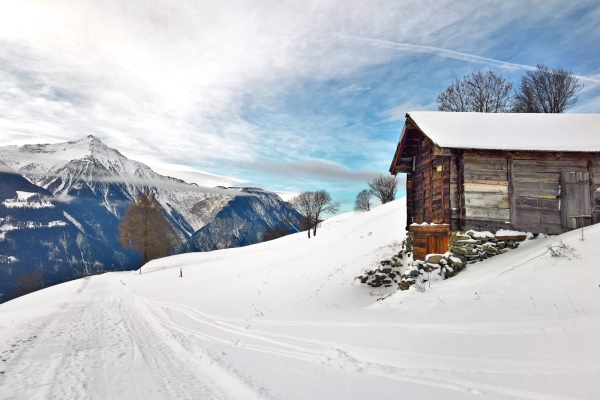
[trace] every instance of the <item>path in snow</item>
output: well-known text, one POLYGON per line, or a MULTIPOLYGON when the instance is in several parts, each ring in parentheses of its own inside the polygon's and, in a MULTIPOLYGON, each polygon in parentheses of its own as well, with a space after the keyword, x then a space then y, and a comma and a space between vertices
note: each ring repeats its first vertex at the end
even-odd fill
POLYGON ((177 351, 181 346, 174 337, 154 323, 155 317, 129 293, 115 275, 81 280, 83 286, 54 313, 38 320, 28 327, 29 335, 12 344, 2 357, 6 359, 0 381, 2 399, 32 399, 36 398, 71 399, 95 398, 99 399, 126 398, 168 399, 231 398, 232 393, 223 393, 214 383, 214 379, 200 370, 198 360, 192 360, 182 351, 177 351))

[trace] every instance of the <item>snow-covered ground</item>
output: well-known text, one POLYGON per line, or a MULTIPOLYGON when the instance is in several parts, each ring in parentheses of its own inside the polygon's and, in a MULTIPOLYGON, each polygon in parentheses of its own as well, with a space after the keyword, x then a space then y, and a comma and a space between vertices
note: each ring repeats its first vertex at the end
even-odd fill
POLYGON ((153 261, 143 268, 141 275, 129 272, 105 274, 52 287, 0 305, 0 398, 92 398, 359 399, 460 399, 477 398, 506 399, 588 399, 600 397, 600 225, 586 228, 582 242, 579 230, 554 238, 529 239, 516 250, 470 266, 450 280, 432 282, 425 292, 380 290, 358 283, 352 278, 398 251, 403 237, 405 206, 402 199, 359 215, 348 213, 326 221, 313 239, 303 233, 252 246, 206 253, 186 254, 153 261), (574 249, 563 257, 552 257, 546 246, 558 244, 559 238, 574 249))

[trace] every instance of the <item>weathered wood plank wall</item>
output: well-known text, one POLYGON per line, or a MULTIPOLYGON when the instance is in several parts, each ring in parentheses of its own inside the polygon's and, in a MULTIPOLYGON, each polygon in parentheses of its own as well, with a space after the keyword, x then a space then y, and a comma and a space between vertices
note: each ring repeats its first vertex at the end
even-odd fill
MULTIPOLYGON (((452 226, 460 225, 462 229, 495 230, 503 228, 509 228, 540 233, 557 234, 584 224, 600 222, 600 192, 594 191, 600 187, 600 178, 594 173, 594 169, 600 170, 600 160, 591 154, 573 153, 568 154, 532 152, 476 151, 465 150, 462 155, 464 200, 458 199, 460 222, 452 226), (560 177, 563 170, 572 173, 578 173, 573 184, 577 183, 578 189, 572 189, 569 197, 561 198, 561 186, 560 177), (571 217, 573 212, 588 215, 587 219, 581 218, 576 222, 568 222, 561 214, 561 209, 571 217), (560 205, 571 198, 570 212, 560 205), (583 196, 585 189, 589 192, 588 197, 583 196), (582 211, 588 209, 587 214, 582 211)), ((461 178, 459 170, 457 180, 461 178)))
POLYGON ((456 231, 461 229, 460 222, 462 217, 461 210, 461 197, 463 193, 462 178, 461 170, 462 152, 458 151, 451 154, 449 163, 450 165, 449 196, 450 202, 450 230, 456 231))
POLYGON ((429 206, 426 205, 425 198, 430 196, 428 195, 429 188, 430 164, 431 143, 428 140, 423 140, 416 153, 414 163, 414 169, 412 173, 412 183, 413 203, 412 222, 419 224, 425 221, 426 215, 429 210, 429 206))
POLYGON ((592 209, 590 191, 590 178, 589 171, 571 172, 562 169, 560 177, 561 195, 561 225, 568 230, 576 229, 582 227, 592 225, 592 209))
MULTIPOLYGON (((429 140, 424 139, 415 157, 415 167, 411 175, 412 206, 412 210, 407 212, 408 219, 415 223, 420 224, 424 222, 429 223, 438 223, 450 224, 451 216, 451 194, 450 190, 451 170, 451 155, 446 156, 434 155, 433 146, 429 140)), ((407 191, 409 190, 408 181, 407 183, 407 191)))
POLYGON ((600 156, 593 159, 592 167, 593 171, 592 178, 593 185, 592 187, 595 206, 594 213, 594 223, 600 223, 600 156))
POLYGON ((483 157, 475 152, 466 152, 463 156, 464 202, 463 206, 464 210, 462 225, 463 229, 490 230, 496 230, 507 226, 510 221, 510 214, 508 170, 507 158, 500 155, 483 157))
POLYGON ((406 229, 408 232, 408 227, 413 223, 414 207, 413 179, 413 174, 409 173, 406 178, 407 210, 407 217, 406 222, 407 226, 406 229))
MULTIPOLYGON (((560 165, 554 160, 527 160, 515 159, 513 163, 515 195, 516 205, 512 222, 515 229, 552 234, 562 232, 560 214, 560 165)), ((569 167, 563 163, 562 167, 569 167)))

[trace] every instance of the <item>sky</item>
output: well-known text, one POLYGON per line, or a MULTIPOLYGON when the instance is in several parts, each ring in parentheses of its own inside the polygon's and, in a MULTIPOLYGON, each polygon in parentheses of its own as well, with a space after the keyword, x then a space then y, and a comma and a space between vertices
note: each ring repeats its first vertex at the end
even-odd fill
POLYGON ((146 163, 156 171, 204 186, 257 186, 280 193, 285 199, 304 190, 327 189, 346 212, 352 209, 355 196, 379 172, 387 175, 407 111, 437 110, 436 97, 458 77, 489 69, 518 85, 521 76, 539 63, 572 70, 585 86, 570 113, 600 113, 600 4, 596 1, 471 1, 439 0, 431 1, 307 0, 297 1, 241 0, 164 1, 150 0, 108 1, 0 0, 0 145, 66 142, 94 135, 129 158, 146 163))

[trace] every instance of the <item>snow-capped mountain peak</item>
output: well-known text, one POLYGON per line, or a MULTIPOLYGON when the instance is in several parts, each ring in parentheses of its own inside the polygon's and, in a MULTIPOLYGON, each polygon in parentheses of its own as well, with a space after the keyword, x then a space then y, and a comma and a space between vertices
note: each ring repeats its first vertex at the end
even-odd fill
POLYGON ((92 134, 81 139, 62 143, 0 147, 0 159, 31 182, 48 190, 56 196, 66 195, 77 196, 90 191, 96 196, 100 197, 103 205, 110 213, 118 217, 122 211, 123 203, 133 200, 141 193, 147 190, 153 192, 165 210, 173 220, 176 227, 185 238, 211 220, 212 214, 194 212, 194 206, 200 201, 213 199, 219 203, 232 197, 212 194, 198 193, 198 185, 191 185, 181 180, 158 174, 145 164, 129 159, 115 149, 109 147, 92 134), (181 190, 160 188, 176 182, 181 190), (186 190, 189 185, 191 190, 186 190))
POLYGON ((48 144, 39 144, 19 146, 10 146, 0 147, 0 157, 8 164, 17 170, 24 168, 29 170, 33 170, 32 165, 37 169, 47 171, 75 160, 83 159, 90 156, 98 160, 115 160, 125 158, 117 150, 109 148, 99 139, 94 136, 90 135, 79 140, 60 143, 48 144))

